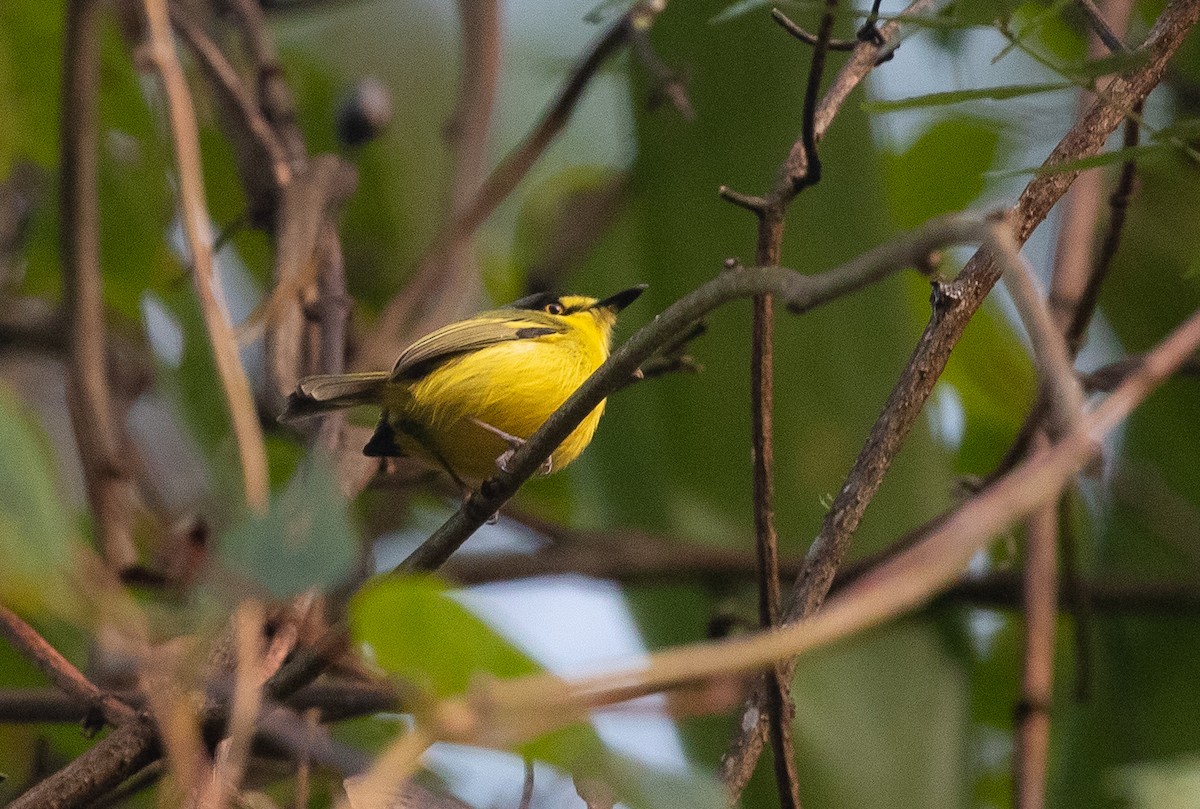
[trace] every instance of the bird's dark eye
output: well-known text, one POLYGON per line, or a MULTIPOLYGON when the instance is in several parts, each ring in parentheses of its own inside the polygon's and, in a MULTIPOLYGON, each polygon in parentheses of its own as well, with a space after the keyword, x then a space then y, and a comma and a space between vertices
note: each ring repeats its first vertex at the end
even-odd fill
POLYGON ((564 311, 564 307, 559 303, 551 303, 545 306, 544 310, 551 315, 561 315, 564 311))

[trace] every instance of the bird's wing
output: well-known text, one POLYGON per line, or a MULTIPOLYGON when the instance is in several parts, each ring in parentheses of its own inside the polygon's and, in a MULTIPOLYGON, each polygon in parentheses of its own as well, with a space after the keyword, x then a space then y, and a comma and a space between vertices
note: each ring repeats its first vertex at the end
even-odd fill
POLYGON ((539 313, 519 310, 496 310, 445 326, 416 341, 402 352, 392 371, 391 381, 419 378, 444 360, 503 342, 531 339, 565 331, 566 326, 548 317, 538 317, 539 313))

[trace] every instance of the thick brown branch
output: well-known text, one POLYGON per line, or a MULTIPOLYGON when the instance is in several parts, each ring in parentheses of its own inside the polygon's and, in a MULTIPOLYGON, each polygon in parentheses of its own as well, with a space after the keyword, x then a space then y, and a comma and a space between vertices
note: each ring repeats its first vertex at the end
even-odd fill
POLYGON ((140 720, 122 725, 65 767, 42 780, 9 804, 9 809, 67 809, 86 806, 116 787, 129 776, 152 762, 159 753, 157 736, 152 725, 140 720))

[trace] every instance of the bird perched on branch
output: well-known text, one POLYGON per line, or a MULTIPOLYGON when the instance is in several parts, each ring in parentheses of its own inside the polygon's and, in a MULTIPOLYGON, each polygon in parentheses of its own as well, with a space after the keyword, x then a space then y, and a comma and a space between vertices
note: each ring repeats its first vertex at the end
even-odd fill
MULTIPOLYGON (((465 479, 483 480, 504 466, 515 450, 607 359, 616 315, 647 288, 641 284, 601 300, 587 297, 537 294, 445 326, 414 342, 401 353, 392 370, 306 377, 291 395, 281 420, 286 421, 359 405, 381 405, 381 418, 363 453, 375 457, 415 456, 442 468, 465 490, 465 479)), ((589 445, 605 405, 603 400, 553 452, 542 473, 563 469, 589 445)))

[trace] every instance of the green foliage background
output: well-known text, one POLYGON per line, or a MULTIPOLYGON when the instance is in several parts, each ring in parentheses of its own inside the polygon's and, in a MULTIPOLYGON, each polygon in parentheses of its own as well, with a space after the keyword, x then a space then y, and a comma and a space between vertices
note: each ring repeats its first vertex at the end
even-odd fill
MULTIPOLYGON (((554 210, 624 174, 628 202, 562 286, 597 296, 643 281, 651 288, 621 323, 623 335, 720 270, 726 256, 752 257, 755 224, 747 213, 718 201, 718 185, 762 193, 798 132, 808 51, 775 29, 758 3, 718 21, 727 0, 676 1, 653 27, 653 43, 664 60, 687 75, 697 120, 687 123, 670 109, 649 110, 646 71, 624 56, 600 77, 567 133, 478 236, 488 288, 507 298, 555 229, 554 210)), ((1009 733, 1019 674, 1020 626, 1010 615, 939 607, 802 662, 795 680, 801 794, 807 807, 1009 806, 1009 733)), ((334 484, 321 468, 296 467, 300 448, 284 435, 270 441, 279 502, 265 522, 244 521, 230 506, 233 455, 224 418, 184 271, 163 237, 172 217, 169 149, 117 32, 105 35, 102 80, 102 259, 114 330, 141 339, 144 295, 154 294, 184 326, 183 362, 158 369, 165 398, 202 451, 210 485, 197 502, 223 531, 228 564, 279 594, 334 583, 351 562, 357 531, 333 499, 334 484), (314 517, 294 565, 286 561, 288 527, 306 507, 314 517)), ((342 221, 349 283, 363 325, 394 295, 437 227, 448 159, 439 134, 455 94, 456 35, 449 15, 419 3, 360 0, 275 15, 273 25, 312 151, 337 150, 331 123, 338 98, 358 75, 375 75, 392 90, 398 115, 384 137, 351 153, 361 181, 342 221)), ((748 400, 749 310, 744 304, 715 313, 692 352, 705 370, 637 385, 614 398, 592 448, 569 472, 528 486, 521 504, 551 519, 595 529, 644 528, 690 543, 747 549, 752 542, 748 400)), ((822 147, 824 181, 798 198, 790 215, 783 262, 808 273, 826 269, 930 217, 1012 192, 995 172, 1024 168, 1029 139, 1069 125, 1071 94, 1036 109, 994 100, 924 109, 915 140, 898 148, 863 110, 861 90, 847 104, 822 147)), ((1053 804, 1065 807, 1144 805, 1180 770, 1194 779, 1200 738, 1200 626, 1190 617, 1102 617, 1091 626, 1090 697, 1080 703, 1071 688, 1080 671, 1069 618, 1062 621, 1051 770, 1053 804)), ((778 521, 784 555, 803 554, 928 317, 928 284, 904 275, 800 319, 779 316, 776 355, 778 521)), ((1101 578, 1194 583, 1200 548, 1200 388, 1181 379, 1154 396, 1121 434, 1109 472, 1076 499, 1084 573, 1101 578), (1121 475, 1149 480, 1173 502, 1131 497, 1121 475)), ((1033 369, 1001 306, 991 304, 973 322, 943 378, 963 405, 962 444, 947 444, 923 421, 905 446, 855 540, 855 554, 873 552, 951 504, 958 476, 988 473, 1008 447, 1034 394, 1033 369)), ((23 391, 0 388, 0 598, 29 612, 49 638, 82 663, 86 627, 43 602, 63 604, 84 524, 79 493, 69 490, 71 435, 38 435, 37 402, 17 403, 23 391), (46 443, 56 448, 57 482, 46 443)), ((1110 347, 1146 350, 1200 304, 1200 187, 1196 166, 1171 149, 1146 155, 1126 237, 1101 301, 1110 347)), ((54 174, 57 153, 62 10, 39 0, 5 0, 0 15, 0 176, 25 159, 54 174)), ((519 137, 568 71, 570 49, 544 47, 562 35, 581 48, 591 34, 583 4, 523 22, 509 44, 493 142, 496 160, 519 137)), ((629 601, 651 648, 699 639, 718 610, 754 615, 753 594, 742 581, 629 587, 629 601)), ((1027 48, 1064 64, 1081 63, 1080 20, 1056 6, 978 1, 946 13, 957 24, 1011 17, 1027 48)), ((21 274, 0 292, 59 297, 53 179, 29 233, 21 274)), ((1 803, 30 768, 34 736, 46 736, 55 761, 75 755, 86 745, 73 728, 0 728, 1 803)), ((217 224, 234 221, 245 203, 212 110, 201 109, 208 199, 217 224)), ((427 627, 457 626, 493 650, 473 662, 500 675, 533 665, 469 615, 452 611, 427 627)), ((722 716, 683 723, 695 769, 712 772, 737 720, 722 716)), ((1154 120, 1186 119, 1193 111, 1200 55, 1194 44, 1181 57, 1154 120)), ((268 285, 272 252, 261 234, 238 232, 232 242, 257 285, 268 285)), ((385 637, 393 603, 377 594, 357 602, 364 637, 385 637)), ((0 687, 38 683, 32 670, 0 645, 0 687)), ((963 59, 978 41, 949 26, 920 34, 963 59)), ((773 783, 765 767, 746 794, 745 806, 774 806, 773 783)), ((349 741, 373 748, 382 732, 365 719, 340 732, 349 741)), ((416 638, 395 670, 439 653, 429 638, 416 638)), ((433 665, 433 693, 463 675, 452 659, 433 665)), ((992 553, 993 568, 1011 567, 1011 536, 992 553)), ((801 20, 816 19, 807 3, 789 6, 801 20)), ((1160 4, 1142 3, 1139 19, 1152 20, 1160 4)), ((900 48, 896 69, 916 48, 900 48)))

